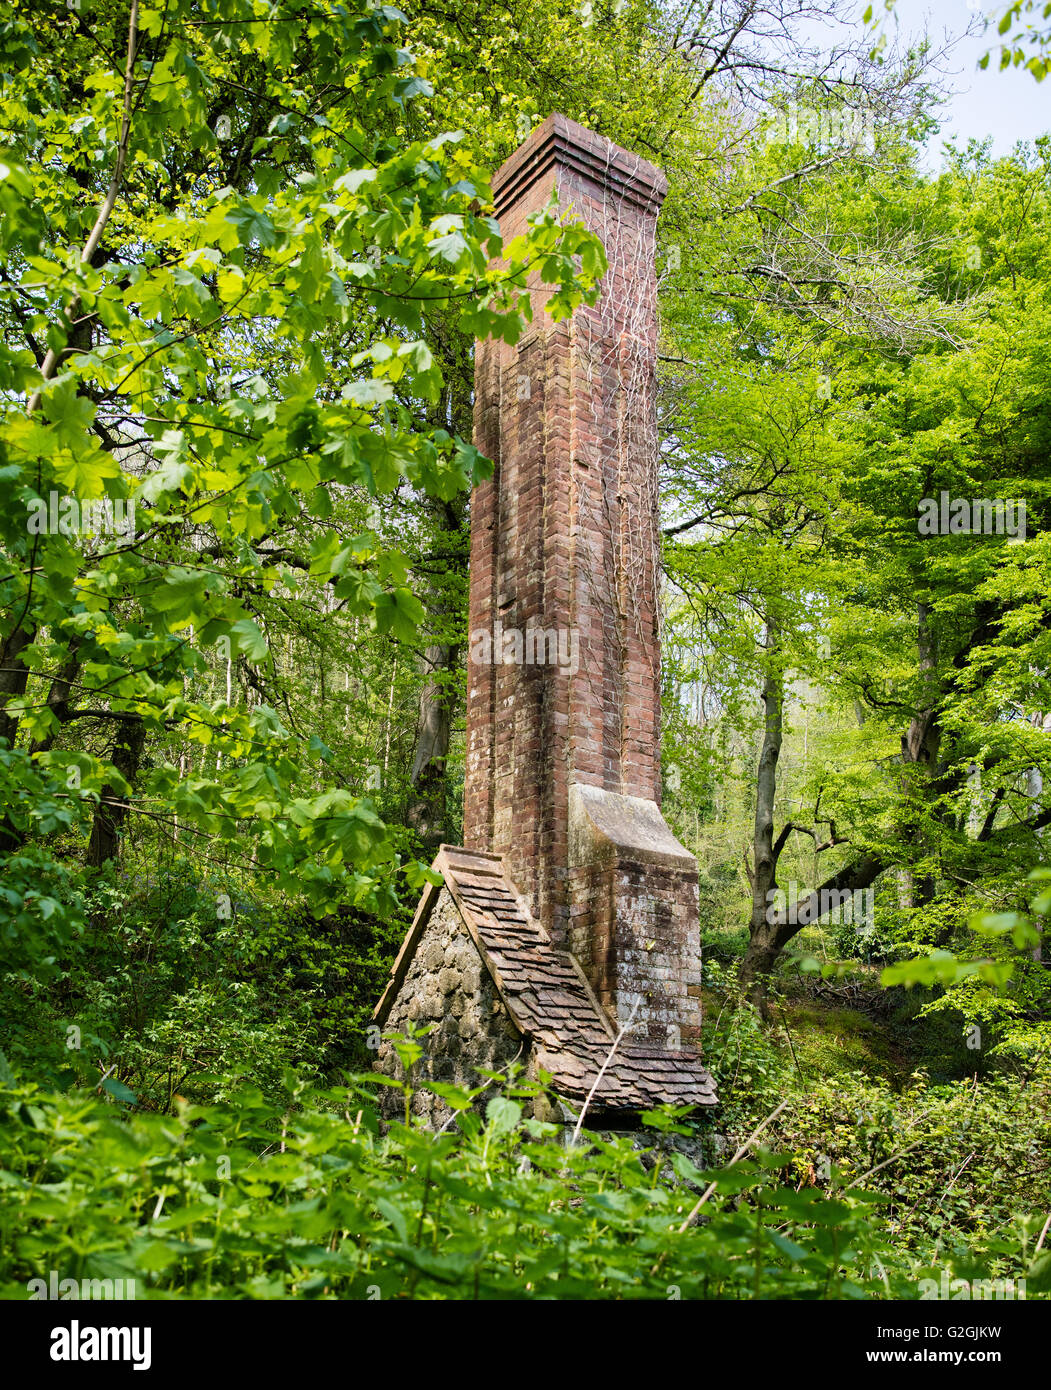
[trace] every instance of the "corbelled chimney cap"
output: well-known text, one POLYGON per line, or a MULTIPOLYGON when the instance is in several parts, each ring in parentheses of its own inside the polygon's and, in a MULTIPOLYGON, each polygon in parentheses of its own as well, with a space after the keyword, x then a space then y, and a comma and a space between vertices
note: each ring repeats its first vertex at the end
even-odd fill
POLYGON ((603 192, 653 213, 659 209, 667 190, 667 179, 658 168, 646 160, 625 150, 560 113, 552 113, 501 167, 492 180, 497 215, 504 213, 538 181, 557 167, 568 168, 597 186, 603 192))

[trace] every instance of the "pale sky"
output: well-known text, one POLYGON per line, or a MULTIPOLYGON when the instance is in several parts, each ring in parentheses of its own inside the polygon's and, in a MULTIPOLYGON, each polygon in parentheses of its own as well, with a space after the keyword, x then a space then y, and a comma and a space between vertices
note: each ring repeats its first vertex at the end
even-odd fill
MULTIPOLYGON (((965 148, 968 139, 992 136, 994 155, 1007 154, 1018 139, 1032 140, 1037 135, 1051 133, 1051 76, 1038 84, 1029 72, 1021 68, 998 69, 998 50, 991 59, 988 70, 977 69, 978 60, 987 49, 999 43, 995 25, 987 35, 960 39, 946 68, 953 94, 949 105, 941 109, 942 132, 931 141, 925 162, 932 171, 941 166, 941 147, 943 139, 956 135, 959 148, 965 148)), ((946 33, 954 37, 964 34, 971 20, 984 10, 1000 14, 1007 4, 977 0, 898 0, 898 24, 903 34, 917 36, 925 30, 938 40, 946 33)), ((888 19, 888 38, 895 22, 888 19)))

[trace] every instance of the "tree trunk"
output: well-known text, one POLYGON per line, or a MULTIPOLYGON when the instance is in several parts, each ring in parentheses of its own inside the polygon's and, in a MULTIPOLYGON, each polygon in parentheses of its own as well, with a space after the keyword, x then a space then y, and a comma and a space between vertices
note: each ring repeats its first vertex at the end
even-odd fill
MULTIPOLYGON (((86 859, 87 866, 97 868, 117 857, 121 832, 129 807, 128 801, 118 795, 114 788, 108 785, 102 791, 102 799, 96 809, 86 859)), ((140 718, 120 725, 117 732, 115 746, 111 761, 113 766, 129 786, 133 785, 138 771, 146 735, 145 725, 140 718)))
POLYGON ((433 639, 425 649, 422 659, 425 676, 419 699, 416 743, 410 779, 411 790, 406 815, 407 823, 416 829, 424 845, 432 848, 454 837, 449 823, 447 766, 455 714, 460 707, 461 692, 458 678, 462 647, 456 639, 456 617, 467 591, 469 554, 466 504, 462 498, 449 502, 436 504, 431 510, 438 530, 434 550, 443 558, 443 583, 431 585, 427 606, 434 617, 433 639))
MULTIPOLYGON (((754 868, 747 865, 752 899, 748 946, 739 968, 739 983, 747 996, 765 1018, 769 1016, 766 995, 769 976, 785 945, 806 926, 819 921, 830 902, 841 902, 840 894, 869 887, 887 865, 880 857, 867 853, 832 876, 795 905, 794 920, 789 920, 787 909, 776 906, 777 865, 792 826, 787 823, 775 840, 773 830, 777 769, 783 742, 784 677, 781 669, 769 667, 764 677, 762 696, 765 710, 764 736, 757 772, 756 810, 753 842, 754 868)), ((770 658, 775 653, 778 636, 774 623, 768 623, 766 645, 770 658)), ((833 829, 829 843, 819 848, 828 848, 837 843, 833 829)))
POLYGON ((423 661, 427 676, 420 697, 416 748, 411 774, 412 798, 409 805, 407 818, 426 846, 435 847, 446 838, 447 808, 446 767, 451 738, 453 682, 440 677, 451 675, 458 665, 459 647, 446 644, 432 644, 426 648, 423 661))
MULTIPOLYGON (((458 673, 462 649, 456 638, 456 616, 466 608, 469 560, 469 509, 462 495, 447 501, 426 498, 424 505, 436 529, 433 548, 435 561, 440 561, 442 580, 430 583, 427 606, 438 622, 423 656, 425 680, 420 694, 416 744, 410 780, 411 788, 406 817, 426 847, 435 848, 444 840, 455 838, 449 823, 447 765, 454 719, 460 700, 458 673)), ((437 319, 433 326, 434 340, 449 389, 439 408, 428 417, 430 423, 470 439, 473 413, 473 344, 460 332, 437 319)))
MULTIPOLYGON (((5 739, 13 749, 18 731, 18 720, 7 713, 6 706, 9 699, 24 695, 28 679, 28 669, 20 655, 32 640, 32 633, 20 626, 10 632, 0 648, 0 739, 5 739)), ((16 828, 9 815, 5 814, 0 820, 0 853, 13 853, 21 845, 23 836, 16 828)))
POLYGON ((782 946, 778 938, 778 926, 765 922, 759 928, 750 928, 750 941, 739 967, 738 976, 742 991, 765 1019, 770 1015, 766 996, 768 979, 781 952, 782 946))
MULTIPOLYGON (((780 849, 774 847, 773 822, 777 769, 783 741, 783 673, 769 668, 764 677, 762 693, 765 713, 763 742, 757 770, 756 808, 753 835, 754 867, 748 868, 752 900, 749 927, 749 945, 739 971, 740 982, 761 1012, 766 1015, 766 980, 781 949, 775 926, 771 923, 772 895, 776 887, 776 870, 780 849)), ((767 625, 765 646, 771 659, 777 648, 777 627, 771 620, 767 625)))
POLYGON ((70 698, 73 684, 80 670, 79 650, 80 646, 80 639, 72 639, 69 654, 58 674, 53 678, 47 697, 47 705, 56 722, 56 727, 48 731, 44 738, 33 744, 31 751, 34 755, 48 751, 53 747, 59 727, 68 721, 70 710, 70 698))
POLYGON ((28 669, 20 655, 31 642, 33 634, 24 627, 18 626, 9 633, 0 652, 0 738, 6 739, 13 748, 19 721, 6 713, 8 699, 24 695, 28 678, 28 669))
MULTIPOLYGON (((919 671, 926 688, 921 710, 913 716, 901 741, 903 763, 923 768, 926 772, 923 800, 927 804, 936 791, 935 782, 938 776, 941 733, 937 695, 931 684, 936 664, 935 642, 930 623, 930 608, 921 601, 917 606, 917 646, 919 671)), ((913 873, 913 906, 924 906, 933 900, 937 886, 936 876, 930 873, 913 873)), ((912 844, 916 853, 922 855, 925 841, 917 812, 909 815, 903 836, 906 842, 912 844)), ((907 803, 916 796, 916 786, 907 774, 902 784, 907 803)))
POLYGON ((766 980, 785 945, 806 926, 820 920, 823 904, 840 902, 842 893, 851 893, 869 887, 888 865, 879 855, 865 853, 857 860, 831 876, 805 898, 801 898, 796 904, 795 921, 789 921, 785 912, 768 909, 761 924, 754 926, 755 911, 753 905, 753 926, 750 930, 750 942, 739 968, 739 979, 748 996, 766 1017, 767 1013, 765 996, 766 980))

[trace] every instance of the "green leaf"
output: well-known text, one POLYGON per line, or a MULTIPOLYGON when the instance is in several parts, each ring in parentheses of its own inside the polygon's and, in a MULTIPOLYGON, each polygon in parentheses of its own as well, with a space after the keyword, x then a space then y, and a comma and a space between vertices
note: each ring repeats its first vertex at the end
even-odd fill
POLYGON ((502 1096, 498 1096, 491 1099, 486 1106, 486 1118, 494 1136, 504 1135, 515 1129, 522 1117, 522 1107, 517 1103, 502 1096))
POLYGON ((423 604, 406 588, 399 588, 387 593, 382 593, 376 598, 373 619, 376 630, 381 633, 390 633, 401 641, 410 642, 415 638, 418 628, 424 616, 423 604))
POLYGON ((138 1098, 127 1086, 112 1077, 107 1077, 102 1080, 101 1085, 104 1090, 118 1101, 133 1105, 138 1104, 138 1098))
POLYGON ((254 620, 246 618, 233 623, 230 628, 230 633, 234 637, 236 649, 254 664, 262 664, 268 657, 268 648, 260 628, 254 620))
POLYGON ((262 248, 273 247, 277 241, 277 233, 273 223, 267 215, 247 202, 239 206, 226 211, 226 219, 236 227, 241 245, 248 246, 256 242, 262 248))
POLYGON ((404 1242, 408 1240, 408 1227, 404 1213, 391 1201, 385 1197, 377 1197, 376 1202, 376 1207, 379 1212, 393 1227, 400 1240, 404 1242))

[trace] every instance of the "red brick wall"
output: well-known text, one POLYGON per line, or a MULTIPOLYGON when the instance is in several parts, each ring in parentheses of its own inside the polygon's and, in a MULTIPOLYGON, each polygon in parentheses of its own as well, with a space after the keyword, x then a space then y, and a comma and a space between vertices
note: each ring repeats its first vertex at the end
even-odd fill
MULTIPOLYGON (((589 892, 569 858, 569 789, 574 782, 660 803, 657 455, 655 410, 656 298, 654 263, 656 217, 666 184, 656 168, 561 116, 552 116, 503 167, 493 183, 504 239, 516 236, 556 188, 559 200, 602 237, 610 267, 600 301, 557 325, 543 312, 544 290, 533 287, 534 321, 519 344, 479 343, 476 358, 475 443, 495 461, 494 477, 475 489, 472 505, 470 632, 553 630, 563 639, 558 661, 502 665, 496 661, 469 659, 465 845, 504 854, 519 889, 555 940, 568 946, 570 914, 591 920, 592 945, 574 930, 574 947, 593 960, 593 980, 613 1009, 618 965, 610 956, 618 909, 614 880, 606 887, 607 909, 587 904, 589 892)), ((659 893, 678 904, 673 918, 689 917, 689 894, 662 882, 659 893)), ((674 994, 685 998, 685 963, 674 994)))

